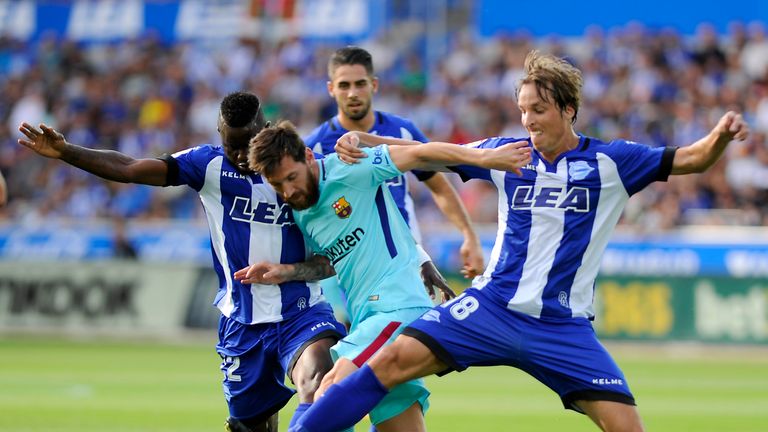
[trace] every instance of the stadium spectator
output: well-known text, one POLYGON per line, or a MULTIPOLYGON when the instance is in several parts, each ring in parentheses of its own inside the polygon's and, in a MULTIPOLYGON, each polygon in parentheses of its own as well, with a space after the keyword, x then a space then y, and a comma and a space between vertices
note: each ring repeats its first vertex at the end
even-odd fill
POLYGON ((269 124, 264 118, 258 98, 251 93, 237 92, 226 96, 220 104, 218 124, 221 146, 203 145, 159 158, 138 159, 112 150, 94 150, 68 143, 62 134, 42 123, 39 129, 24 122, 19 129, 25 136, 19 143, 45 157, 57 159, 111 181, 157 186, 188 185, 198 193, 209 221, 214 267, 219 278, 219 285, 214 304, 221 312, 217 350, 222 359, 223 385, 230 414, 226 425, 231 432, 277 431, 277 413, 295 393, 283 384, 286 374, 295 385, 301 403, 311 401, 322 377, 332 366, 329 348, 346 333, 342 325, 335 321, 331 307, 324 301, 319 285, 307 282, 330 276, 334 273, 326 258, 310 257, 301 232, 293 222, 291 210, 277 199, 274 192, 259 175, 249 170, 246 159, 249 140, 269 124), (235 271, 260 261, 279 262, 287 265, 289 282, 278 285, 266 276, 255 289, 232 278, 235 271))
MULTIPOLYGON (((296 432, 334 431, 357 422, 397 384, 419 377, 463 370, 472 366, 509 365, 525 371, 559 394, 565 408, 585 414, 603 431, 639 431, 644 429, 625 375, 597 339, 590 322, 594 317, 593 290, 602 255, 628 197, 655 181, 665 181, 669 176, 704 172, 716 162, 732 140, 746 140, 750 131, 740 114, 730 111, 724 114, 709 133, 686 147, 651 147, 620 139, 607 143, 575 132, 574 126, 581 104, 582 72, 561 58, 532 51, 525 59, 525 74, 518 87, 518 103, 529 138, 524 138, 534 149, 532 162, 518 175, 468 166, 453 167, 464 179, 477 178, 495 183, 507 211, 499 212, 499 233, 488 269, 473 285, 453 301, 436 307, 409 325, 393 343, 385 347, 364 366, 327 390, 289 431, 296 432)), ((470 147, 493 148, 521 139, 500 137, 474 142, 470 147)), ((417 144, 396 139, 357 134, 366 144, 417 144)), ((353 145, 355 137, 346 135, 339 144, 353 145)), ((344 148, 336 148, 344 156, 344 148)))
MULTIPOLYGON (((517 170, 531 160, 527 143, 514 144, 495 150, 478 150, 441 143, 410 147, 404 146, 393 148, 382 146, 368 152, 369 158, 356 165, 349 165, 333 154, 318 161, 288 121, 265 129, 250 142, 249 161, 251 168, 262 174, 284 201, 293 208, 296 222, 309 239, 316 253, 322 253, 330 259, 348 296, 348 310, 352 324, 348 335, 332 348, 336 361, 324 384, 341 378, 362 365, 382 345, 393 339, 403 327, 426 312, 433 304, 421 286, 419 254, 410 230, 390 193, 383 189, 387 180, 413 169, 426 168, 432 163, 440 164, 475 163, 491 168, 517 170)), ((372 422, 378 431, 425 431, 423 413, 427 408, 428 392, 420 380, 399 383, 370 413, 372 422)), ((244 268, 234 276, 251 283, 252 268, 244 268)), ((443 301, 456 295, 445 285, 441 288, 443 301)), ((367 73, 361 70, 359 78, 350 81, 352 85, 360 85, 367 73)), ((293 419, 301 421, 298 408, 293 419)), ((335 76, 343 83, 343 72, 335 76)), ((341 430, 328 425, 329 430, 341 430)), ((275 272, 283 265, 277 264, 275 272)))

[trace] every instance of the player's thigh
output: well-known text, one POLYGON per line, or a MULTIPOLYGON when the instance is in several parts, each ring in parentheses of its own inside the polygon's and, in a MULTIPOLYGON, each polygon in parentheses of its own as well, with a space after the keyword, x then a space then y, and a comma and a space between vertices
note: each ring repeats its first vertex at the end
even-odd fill
POLYGON ((301 402, 310 402, 325 373, 329 371, 333 364, 329 348, 346 334, 346 330, 342 324, 335 320, 331 307, 327 304, 322 303, 312 307, 296 316, 280 323, 280 361, 288 371, 288 375, 298 391, 301 402))
POLYGON ((279 362, 275 353, 260 344, 255 346, 246 352, 236 356, 232 356, 220 353, 222 358, 221 369, 224 374, 223 387, 229 410, 231 416, 238 419, 266 419, 281 409, 295 392, 284 385, 285 370, 279 362))
POLYGON ((369 361, 369 365, 385 387, 390 388, 408 381, 441 372, 448 369, 448 365, 438 358, 430 348, 417 339, 406 335, 401 335, 390 345, 385 347, 369 361))
POLYGON ((397 416, 381 422, 375 425, 377 432, 400 432, 404 431, 413 432, 422 432, 426 431, 426 427, 422 410, 422 408, 419 403, 414 403, 413 405, 397 416))
POLYGON ((618 403, 631 408, 636 404, 625 377, 618 365, 597 338, 591 325, 587 320, 578 320, 570 322, 543 322, 529 317, 526 331, 526 343, 521 355, 521 368, 558 393, 565 408, 582 411, 575 401, 602 401, 618 403))
POLYGON ((636 407, 618 402, 600 400, 596 401, 579 400, 574 403, 596 424, 604 431, 641 432, 644 430, 640 416, 636 407))

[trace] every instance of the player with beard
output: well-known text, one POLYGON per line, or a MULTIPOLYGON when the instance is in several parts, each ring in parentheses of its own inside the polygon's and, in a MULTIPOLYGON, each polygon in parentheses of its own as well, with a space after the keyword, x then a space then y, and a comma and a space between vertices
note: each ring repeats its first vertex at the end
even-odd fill
POLYGON ((19 128, 26 138, 18 142, 45 157, 58 159, 108 180, 157 186, 188 185, 198 193, 209 223, 214 268, 219 278, 219 285, 214 304, 221 312, 217 350, 222 359, 223 387, 230 414, 225 427, 232 432, 277 431, 277 413, 295 393, 283 383, 286 373, 295 385, 300 404, 310 402, 323 376, 333 365, 328 349, 347 332, 336 320, 316 281, 334 274, 326 258, 312 255, 293 219, 292 212, 260 175, 248 169, 247 152, 250 139, 269 124, 265 121, 258 98, 250 93, 238 92, 226 96, 221 103, 217 126, 222 145, 203 145, 159 158, 135 159, 119 152, 91 149, 68 143, 62 134, 42 124, 37 128, 25 122, 19 128), (246 284, 233 278, 235 270, 263 261, 284 263, 281 275, 263 274, 246 284), (284 277, 286 282, 274 282, 276 276, 284 277))
MULTIPOLYGON (((372 55, 362 47, 348 46, 334 52, 328 63, 328 73, 327 92, 335 99, 338 108, 337 115, 317 127, 303 141, 316 152, 326 155, 332 154, 337 140, 345 133, 351 131, 367 132, 380 136, 394 137, 426 142, 427 138, 411 121, 393 114, 373 109, 373 98, 379 87, 379 80, 374 74, 372 55)), ((459 251, 464 265, 461 271, 467 278, 472 278, 481 272, 484 267, 482 249, 466 210, 455 189, 443 174, 438 172, 414 170, 413 174, 429 188, 436 204, 449 221, 459 229, 464 239, 459 251)), ((414 208, 414 204, 409 192, 409 178, 405 173, 388 180, 387 185, 401 213, 417 242, 421 244, 421 235, 414 208)), ((418 245, 421 258, 421 275, 424 283, 432 293, 435 286, 446 288, 446 282, 423 249, 418 245)), ((338 292, 336 277, 321 282, 325 294, 338 292)))
MULTIPOLYGON (((320 160, 306 147, 289 122, 284 122, 275 127, 265 129, 252 140, 249 156, 250 166, 264 177, 293 209, 296 222, 306 236, 314 251, 329 258, 342 284, 347 290, 351 325, 349 334, 331 349, 337 362, 322 383, 327 386, 363 365, 376 350, 396 337, 404 326, 420 316, 433 306, 421 282, 419 256, 415 242, 386 184, 386 180, 412 169, 440 169, 449 164, 472 163, 488 168, 517 170, 530 161, 530 150, 525 142, 512 144, 496 149, 482 150, 441 143, 394 147, 382 146, 365 150, 369 157, 358 164, 345 164, 334 154, 320 160)), ((428 392, 420 379, 399 384, 370 413, 372 423, 381 431, 423 431, 428 392)), ((235 277, 247 283, 265 268, 253 266, 235 273, 235 277)), ((279 273, 283 265, 275 264, 269 271, 279 273)), ((447 288, 443 293, 445 298, 454 296, 447 288)))

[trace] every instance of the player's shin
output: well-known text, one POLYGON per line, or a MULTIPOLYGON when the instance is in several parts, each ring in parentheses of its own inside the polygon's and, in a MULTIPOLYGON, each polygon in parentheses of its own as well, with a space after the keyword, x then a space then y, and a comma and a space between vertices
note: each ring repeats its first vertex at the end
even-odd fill
POLYGON ((364 366, 338 383, 330 386, 323 396, 319 398, 289 430, 289 432, 332 432, 351 427, 359 421, 387 395, 388 391, 382 384, 368 365, 364 366))

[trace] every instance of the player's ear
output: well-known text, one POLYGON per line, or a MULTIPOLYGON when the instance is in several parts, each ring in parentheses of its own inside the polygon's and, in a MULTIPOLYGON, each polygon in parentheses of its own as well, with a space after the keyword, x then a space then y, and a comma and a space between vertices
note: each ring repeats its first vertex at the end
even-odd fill
POLYGON ((373 93, 376 93, 378 90, 379 85, 379 81, 378 77, 374 76, 372 80, 372 85, 373 93))
POLYGON ((332 97, 334 97, 333 90, 333 83, 332 81, 328 81, 326 82, 328 94, 332 97))
POLYGON ((305 149, 305 159, 307 163, 315 162, 313 161, 315 160, 314 153, 311 148, 307 147, 305 149))
POLYGON ((570 105, 566 106, 566 107, 563 112, 564 113, 566 118, 571 122, 572 122, 574 117, 576 113, 576 111, 574 107, 570 105))

